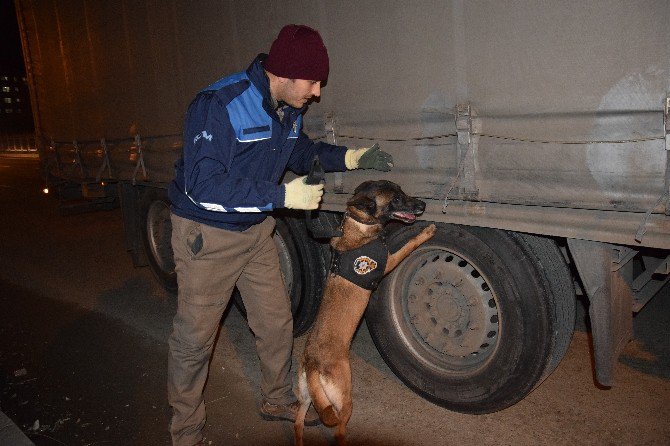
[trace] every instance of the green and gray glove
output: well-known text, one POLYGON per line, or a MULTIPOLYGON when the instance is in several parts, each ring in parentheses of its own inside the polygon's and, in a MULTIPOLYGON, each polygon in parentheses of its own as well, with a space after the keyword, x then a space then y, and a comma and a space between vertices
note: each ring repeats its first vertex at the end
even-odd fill
POLYGON ((310 210, 317 209, 323 195, 324 184, 309 185, 305 183, 306 175, 295 179, 288 183, 284 184, 285 192, 284 206, 287 208, 294 209, 310 210))
POLYGON ((380 171, 390 171, 393 166, 393 159, 391 155, 379 149, 379 144, 374 144, 371 148, 348 149, 345 155, 345 162, 347 169, 372 169, 380 171))

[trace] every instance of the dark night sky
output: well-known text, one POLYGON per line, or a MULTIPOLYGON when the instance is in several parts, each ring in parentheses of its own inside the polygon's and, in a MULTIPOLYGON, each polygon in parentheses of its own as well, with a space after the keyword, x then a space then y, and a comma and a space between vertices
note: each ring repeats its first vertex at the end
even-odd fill
POLYGON ((14 5, 12 0, 0 0, 0 71, 25 72, 24 68, 19 34, 14 5))

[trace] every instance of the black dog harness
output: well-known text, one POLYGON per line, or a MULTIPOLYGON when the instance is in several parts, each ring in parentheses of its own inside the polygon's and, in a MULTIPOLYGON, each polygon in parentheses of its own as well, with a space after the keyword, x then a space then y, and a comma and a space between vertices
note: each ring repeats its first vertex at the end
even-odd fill
POLYGON ((385 239, 381 236, 376 239, 360 247, 350 251, 341 252, 331 247, 331 258, 330 273, 340 276, 347 280, 364 289, 372 291, 376 288, 383 277, 389 253, 385 239))

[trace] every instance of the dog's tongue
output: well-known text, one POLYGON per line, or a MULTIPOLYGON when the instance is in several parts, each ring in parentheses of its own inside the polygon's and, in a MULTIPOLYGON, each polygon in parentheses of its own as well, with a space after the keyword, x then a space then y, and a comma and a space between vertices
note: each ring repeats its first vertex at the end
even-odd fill
POLYGON ((413 222, 416 218, 414 214, 402 212, 395 212, 394 215, 398 218, 404 221, 411 222, 413 222))

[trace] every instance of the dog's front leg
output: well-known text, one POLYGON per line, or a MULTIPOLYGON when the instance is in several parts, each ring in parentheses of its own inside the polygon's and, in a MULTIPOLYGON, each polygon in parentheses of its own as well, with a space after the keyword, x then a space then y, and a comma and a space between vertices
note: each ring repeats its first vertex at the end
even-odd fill
POLYGON ((436 229, 436 225, 432 224, 425 228, 416 236, 411 239, 401 248, 396 252, 390 255, 389 256, 384 274, 387 274, 391 271, 412 252, 425 242, 434 236, 436 229))

